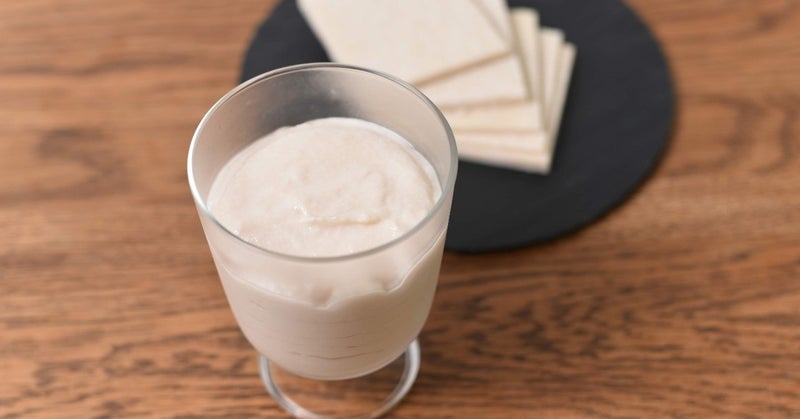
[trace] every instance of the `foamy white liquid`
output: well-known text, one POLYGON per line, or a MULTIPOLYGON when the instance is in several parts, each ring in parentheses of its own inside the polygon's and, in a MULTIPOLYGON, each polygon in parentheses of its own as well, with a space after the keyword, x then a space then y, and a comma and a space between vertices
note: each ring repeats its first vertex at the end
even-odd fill
POLYGON ((280 129, 254 143, 234 157, 217 176, 210 192, 208 201, 211 211, 222 224, 247 241, 276 252, 301 256, 336 256, 349 254, 375 247, 392 240, 416 225, 432 207, 441 193, 433 168, 408 142, 394 132, 373 123, 351 118, 326 118, 280 129))
MULTIPOLYGON (((222 225, 247 241, 274 252, 305 257, 326 257, 341 256, 371 249, 397 238, 418 224, 437 202, 442 190, 432 167, 406 140, 386 128, 361 120, 345 118, 325 118, 278 130, 252 144, 232 158, 216 177, 208 198, 209 208, 222 225)), ((231 252, 211 246, 231 308, 248 340, 265 356, 297 374, 320 379, 343 379, 371 372, 398 356, 419 331, 428 314, 438 275, 444 239, 444 230, 433 243, 405 244, 358 259, 320 263, 309 260, 264 260, 262 255, 231 252)))

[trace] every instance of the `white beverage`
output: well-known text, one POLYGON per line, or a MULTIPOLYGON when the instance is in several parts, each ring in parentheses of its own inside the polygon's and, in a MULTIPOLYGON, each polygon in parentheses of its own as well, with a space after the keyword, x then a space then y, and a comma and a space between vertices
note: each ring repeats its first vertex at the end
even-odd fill
POLYGON ((240 151, 222 168, 214 181, 208 197, 209 210, 223 226, 241 238, 261 248, 280 254, 270 263, 249 253, 212 250, 231 307, 243 332, 261 354, 298 375, 321 379, 342 379, 363 375, 378 369, 399 356, 418 333, 428 315, 438 276, 444 240, 444 230, 432 244, 401 243, 388 250, 381 247, 414 229, 432 209, 442 194, 434 169, 404 138, 381 126, 357 119, 327 118, 277 130, 240 151), (358 259, 346 257, 359 252, 358 259))

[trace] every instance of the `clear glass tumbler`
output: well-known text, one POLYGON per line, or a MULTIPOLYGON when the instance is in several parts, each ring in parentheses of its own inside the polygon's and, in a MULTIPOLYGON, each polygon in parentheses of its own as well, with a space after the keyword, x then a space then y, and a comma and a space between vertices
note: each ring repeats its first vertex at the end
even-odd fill
POLYGON ((428 315, 438 278, 457 169, 457 153, 454 137, 444 117, 428 99, 409 84, 382 73, 345 65, 322 63, 287 67, 260 75, 234 88, 217 102, 202 119, 192 139, 188 157, 188 178, 201 222, 232 312, 246 338, 258 350, 262 378, 268 391, 281 406, 297 417, 376 417, 392 408, 408 391, 416 378, 420 357, 416 338, 428 315), (283 254, 248 243, 221 225, 205 203, 214 178, 227 161, 250 143, 279 128, 325 117, 351 117, 373 122, 393 130, 412 143, 433 166, 443 194, 421 222, 405 234, 379 247, 339 257, 301 257, 283 254), (372 287, 349 287, 353 278, 367 279, 372 287), (307 296, 310 289, 315 293, 312 301, 294 298, 300 292, 307 296), (391 385, 382 396, 374 392, 387 382, 391 385), (403 368, 393 369, 396 363, 404 363, 403 368))

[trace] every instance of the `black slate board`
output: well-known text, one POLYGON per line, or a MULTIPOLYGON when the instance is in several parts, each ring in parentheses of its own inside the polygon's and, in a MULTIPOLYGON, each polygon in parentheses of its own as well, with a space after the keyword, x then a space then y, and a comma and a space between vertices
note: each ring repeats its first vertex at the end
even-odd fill
MULTIPOLYGON (((527 174, 460 161, 446 246, 447 250, 473 252, 510 249, 557 238, 588 224, 622 203, 650 173, 665 148, 671 125, 674 102, 671 80, 665 58, 649 29, 628 7, 618 0, 511 0, 510 7, 532 7, 538 10, 542 25, 560 28, 565 31, 567 40, 576 44, 578 53, 560 132, 552 172, 547 176, 527 174)), ((329 61, 324 50, 300 14, 294 0, 285 0, 277 6, 259 28, 246 54, 241 75, 242 81, 270 70, 299 63, 329 61)))

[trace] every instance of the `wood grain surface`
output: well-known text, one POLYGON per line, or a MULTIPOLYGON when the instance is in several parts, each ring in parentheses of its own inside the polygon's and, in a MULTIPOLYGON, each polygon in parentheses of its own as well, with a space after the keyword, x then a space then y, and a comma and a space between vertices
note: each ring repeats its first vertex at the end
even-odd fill
MULTIPOLYGON (((421 336, 424 360, 418 382, 392 417, 545 417, 549 418, 800 417, 800 28, 800 0, 637 0, 631 2, 663 42, 676 81, 678 109, 672 144, 652 178, 623 206, 594 225, 555 243, 506 253, 479 255, 446 254, 434 308, 421 336)), ((0 12, 0 418, 208 417, 285 417, 259 383, 254 353, 238 330, 219 284, 187 186, 184 161, 192 131, 208 107, 235 84, 241 57, 254 28, 275 3, 269 0, 199 1, 2 0, 0 12)))

